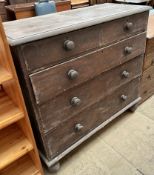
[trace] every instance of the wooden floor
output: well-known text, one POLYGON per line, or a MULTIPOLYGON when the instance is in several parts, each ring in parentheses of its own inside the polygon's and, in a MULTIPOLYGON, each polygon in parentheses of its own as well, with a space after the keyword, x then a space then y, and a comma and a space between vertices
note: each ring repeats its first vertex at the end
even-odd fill
MULTIPOLYGON (((128 112, 121 116, 111 125, 107 127, 100 132, 85 143, 81 145, 79 149, 78 149, 62 161, 61 169, 58 173, 53 175, 154 175, 154 96, 145 102, 139 107, 135 113, 128 112)), ((47 172, 46 175, 50 175, 47 172)))

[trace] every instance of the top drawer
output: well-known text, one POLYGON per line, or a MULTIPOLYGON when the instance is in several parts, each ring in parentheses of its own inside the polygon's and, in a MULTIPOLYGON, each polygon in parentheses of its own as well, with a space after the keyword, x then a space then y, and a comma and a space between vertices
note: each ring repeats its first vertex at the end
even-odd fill
POLYGON ((25 61, 26 67, 29 73, 34 72, 41 68, 49 67, 56 64, 67 60, 82 54, 88 51, 96 48, 105 46, 136 34, 142 32, 146 30, 146 26, 148 15, 148 11, 141 14, 137 14, 116 20, 108 22, 94 26, 71 32, 60 35, 45 39, 29 43, 19 46, 18 50, 20 54, 19 58, 25 61))

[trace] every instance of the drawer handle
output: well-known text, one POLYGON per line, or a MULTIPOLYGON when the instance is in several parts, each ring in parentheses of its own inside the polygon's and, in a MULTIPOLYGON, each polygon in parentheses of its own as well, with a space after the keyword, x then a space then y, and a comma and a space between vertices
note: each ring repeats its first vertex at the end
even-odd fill
POLYGON ((127 22, 125 26, 125 29, 128 31, 132 30, 133 27, 133 23, 131 22, 127 22))
POLYGON ((129 76, 129 72, 127 71, 123 71, 122 74, 123 77, 128 78, 129 76))
POLYGON ((128 100, 127 99, 127 96, 125 95, 121 95, 121 99, 124 101, 128 100))
POLYGON ((81 104, 81 100, 77 97, 73 97, 71 100, 71 105, 74 106, 79 106, 81 104))
POLYGON ((66 50, 70 50, 69 51, 74 49, 75 47, 75 43, 74 42, 70 40, 66 40, 64 43, 64 47, 66 50))
POLYGON ((68 75, 69 79, 73 80, 77 78, 79 74, 76 70, 72 69, 68 71, 68 75))
POLYGON ((75 129, 77 132, 82 130, 84 126, 80 124, 76 124, 75 127, 75 129))
POLYGON ((125 53, 126 54, 131 54, 133 49, 132 47, 127 47, 129 46, 125 47, 125 51, 124 49, 125 53))

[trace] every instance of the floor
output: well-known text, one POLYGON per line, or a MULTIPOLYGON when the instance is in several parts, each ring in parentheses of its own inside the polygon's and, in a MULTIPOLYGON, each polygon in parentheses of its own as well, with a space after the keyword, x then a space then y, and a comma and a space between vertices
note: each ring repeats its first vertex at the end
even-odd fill
MULTIPOLYGON (((107 127, 102 130, 94 136, 84 144, 83 144, 76 150, 67 157, 61 163, 61 168, 59 172, 53 175, 154 175, 154 96, 145 102, 133 113, 127 112, 107 127)), ((50 175, 47 172, 46 175, 50 175)))

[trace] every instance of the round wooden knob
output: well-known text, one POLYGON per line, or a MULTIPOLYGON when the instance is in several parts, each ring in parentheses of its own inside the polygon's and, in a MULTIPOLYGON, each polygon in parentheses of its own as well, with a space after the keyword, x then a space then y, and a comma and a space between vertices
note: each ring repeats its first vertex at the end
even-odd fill
POLYGON ((81 104, 81 100, 77 97, 73 97, 71 100, 71 105, 74 106, 79 106, 81 104))
POLYGON ((64 48, 67 50, 73 50, 75 47, 75 43, 74 42, 70 40, 66 40, 64 43, 64 48))
POLYGON ((127 71, 123 71, 122 74, 123 77, 128 78, 129 76, 129 72, 127 71))
POLYGON ((81 131, 82 130, 84 126, 80 124, 76 124, 75 127, 76 132, 77 131, 81 131))
POLYGON ((72 69, 68 71, 68 75, 69 79, 73 80, 77 78, 79 74, 76 70, 72 69))
POLYGON ((133 49, 132 47, 127 47, 129 46, 125 47, 125 51, 124 49, 125 53, 126 54, 131 54, 133 49))
POLYGON ((127 22, 125 25, 125 30, 129 31, 132 30, 133 27, 133 23, 131 22, 127 22))
POLYGON ((121 99, 124 101, 128 100, 127 99, 127 96, 125 95, 121 95, 121 99))

